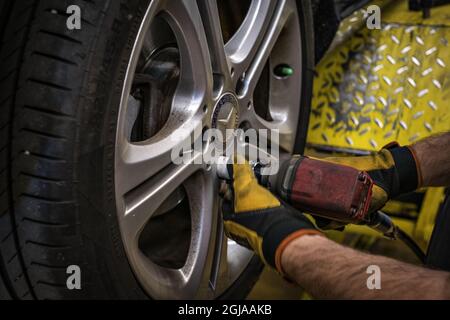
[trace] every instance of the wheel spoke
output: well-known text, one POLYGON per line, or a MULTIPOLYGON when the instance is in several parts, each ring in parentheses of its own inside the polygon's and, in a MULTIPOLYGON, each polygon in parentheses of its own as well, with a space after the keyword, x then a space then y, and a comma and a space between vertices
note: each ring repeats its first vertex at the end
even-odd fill
POLYGON ((254 257, 254 253, 226 237, 224 239, 226 250, 223 251, 222 257, 222 261, 227 261, 221 265, 226 265, 225 272, 222 272, 219 279, 221 280, 220 283, 233 283, 237 280, 238 276, 242 274, 252 258, 254 257))
POLYGON ((266 141, 270 142, 273 146, 278 145, 282 151, 290 153, 293 151, 294 145, 294 141, 296 133, 296 122, 298 114, 297 112, 288 113, 288 115, 293 117, 283 117, 278 119, 274 121, 268 121, 263 119, 254 112, 247 112, 242 118, 242 120, 248 122, 251 128, 257 130, 259 135, 267 139, 266 141))
POLYGON ((274 13, 265 31, 266 31, 258 48, 251 57, 251 61, 239 87, 239 92, 237 92, 239 96, 250 96, 252 95, 257 83, 273 49, 280 35, 288 20, 296 10, 295 3, 291 0, 279 0, 274 13))
POLYGON ((219 285, 218 280, 221 274, 226 268, 226 249, 225 236, 223 228, 223 223, 222 219, 217 219, 216 228, 214 249, 211 255, 212 255, 211 268, 209 280, 209 286, 213 291, 217 291, 219 285))
POLYGON ((223 224, 219 223, 218 233, 216 237, 216 245, 213 262, 210 275, 209 286, 214 293, 222 292, 227 289, 227 284, 235 282, 240 274, 244 271, 254 254, 249 250, 241 246, 235 242, 227 238, 223 230, 223 224))
POLYGON ((131 238, 138 237, 139 233, 158 208, 176 189, 182 185, 184 181, 197 171, 201 169, 201 165, 194 165, 195 157, 189 163, 178 165, 171 165, 164 169, 156 175, 125 195, 125 212, 122 218, 122 224, 125 230, 126 235, 131 238))
MULTIPOLYGON (((152 296, 164 299, 178 299, 209 298, 213 297, 213 293, 205 280, 208 278, 211 262, 210 261, 210 252, 214 249, 212 244, 214 243, 213 236, 210 231, 214 222, 219 217, 215 217, 210 213, 217 209, 209 196, 217 194, 216 180, 212 175, 216 173, 204 174, 198 174, 188 171, 192 170, 192 166, 186 166, 187 171, 181 174, 194 174, 185 182, 184 186, 188 195, 191 214, 192 228, 190 248, 189 253, 184 266, 179 269, 171 269, 160 266, 154 263, 142 254, 142 253, 137 247, 136 241, 126 243, 130 258, 135 263, 137 267, 135 271, 140 277, 144 277, 149 280, 144 285, 147 290, 152 296)), ((160 192, 166 192, 174 187, 168 187, 160 192)))
MULTIPOLYGON (((190 201, 192 222, 198 232, 195 232, 191 240, 191 251, 195 253, 191 256, 197 258, 197 263, 193 266, 191 271, 186 273, 198 280, 198 291, 196 296, 199 298, 212 298, 216 296, 214 291, 210 284, 211 274, 213 272, 215 264, 215 255, 217 248, 217 232, 220 232, 219 225, 221 220, 219 215, 213 213, 219 213, 218 204, 218 183, 215 171, 211 171, 203 177, 202 184, 193 180, 189 181, 191 196, 190 201), (196 253, 202 253, 199 255, 195 256, 196 253)), ((187 264, 192 264, 188 258, 187 264)))
POLYGON ((167 14, 167 19, 176 36, 181 58, 181 68, 182 66, 179 88, 183 88, 185 92, 195 93, 197 95, 210 93, 213 87, 213 83, 210 58, 209 60, 208 44, 202 22, 201 15, 197 6, 192 0, 182 0, 178 1, 166 1, 164 13, 167 14))
POLYGON ((218 12, 217 0, 203 0, 198 2, 200 11, 203 18, 205 32, 208 42, 212 65, 214 74, 222 76, 225 82, 228 83, 230 79, 230 71, 229 66, 225 52, 224 44, 220 22, 219 11, 218 12))
POLYGON ((232 64, 236 75, 240 75, 246 71, 250 65, 264 37, 276 6, 277 1, 255 0, 251 3, 247 16, 238 30, 225 46, 226 53, 232 64))
MULTIPOLYGON (((197 141, 201 138, 202 118, 194 119, 188 121, 181 127, 172 132, 166 133, 166 131, 170 131, 170 123, 158 133, 159 136, 155 137, 149 142, 145 142, 137 144, 131 143, 123 136, 118 146, 116 160, 116 183, 118 192, 123 195, 136 188, 151 178, 166 167, 173 164, 174 150, 181 150, 185 152, 192 151, 192 141, 197 141)), ((193 146, 197 149, 201 149, 201 146, 193 146)), ((196 150, 198 153, 202 150, 196 150)))

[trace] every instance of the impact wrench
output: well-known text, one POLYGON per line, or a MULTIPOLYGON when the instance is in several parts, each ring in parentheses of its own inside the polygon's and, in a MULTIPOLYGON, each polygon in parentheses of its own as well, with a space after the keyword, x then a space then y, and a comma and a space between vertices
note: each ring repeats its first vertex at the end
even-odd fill
MULTIPOLYGON (((281 160, 278 173, 270 176, 262 175, 263 166, 260 162, 250 163, 260 184, 267 188, 283 200, 297 209, 316 216, 348 224, 366 225, 380 232, 387 238, 396 239, 399 235, 399 230, 388 216, 381 211, 369 212, 369 205, 371 200, 373 184, 372 180, 368 173, 351 167, 297 155, 285 160, 281 160)), ((229 158, 223 157, 218 160, 217 173, 222 180, 231 180, 227 166, 232 164, 229 158)))

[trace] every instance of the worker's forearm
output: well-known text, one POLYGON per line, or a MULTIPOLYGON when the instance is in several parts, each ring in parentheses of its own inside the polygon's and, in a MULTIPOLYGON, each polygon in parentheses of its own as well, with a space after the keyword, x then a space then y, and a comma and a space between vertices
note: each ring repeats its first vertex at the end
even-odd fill
POLYGON ((450 273, 436 271, 411 265, 384 257, 366 254, 338 244, 326 238, 318 236, 303 236, 289 244, 284 251, 282 257, 282 268, 288 276, 316 298, 323 299, 450 299, 450 273), (371 275, 367 273, 367 268, 372 265, 379 266, 381 273, 381 289, 369 289, 366 282, 371 275))
POLYGON ((423 186, 450 186, 450 132, 430 137, 420 141, 412 145, 415 154, 418 162, 423 180, 423 186))

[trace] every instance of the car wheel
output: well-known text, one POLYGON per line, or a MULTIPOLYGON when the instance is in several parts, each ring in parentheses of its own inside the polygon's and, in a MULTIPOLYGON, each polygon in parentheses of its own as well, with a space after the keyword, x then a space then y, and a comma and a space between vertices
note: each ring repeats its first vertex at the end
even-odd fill
MULTIPOLYGON (((302 152, 305 142, 310 104, 314 46, 310 3, 306 1, 282 0, 225 1, 209 0, 202 1, 140 0, 118 1, 25 1, 6 1, 2 8, 8 18, 1 32, 0 112, 0 295, 4 298, 37 299, 141 299, 244 298, 256 281, 262 266, 252 253, 226 238, 221 225, 217 178, 214 167, 204 164, 188 163, 176 166, 171 160, 172 153, 186 138, 194 136, 197 128, 202 132, 230 119, 221 115, 221 108, 226 101, 236 116, 225 125, 234 128, 279 129, 281 153, 302 152), (81 30, 68 30, 66 8, 74 3, 81 8, 81 30), (80 286, 70 287, 72 270, 79 270, 80 286)), ((205 148, 211 141, 201 141, 205 148)))

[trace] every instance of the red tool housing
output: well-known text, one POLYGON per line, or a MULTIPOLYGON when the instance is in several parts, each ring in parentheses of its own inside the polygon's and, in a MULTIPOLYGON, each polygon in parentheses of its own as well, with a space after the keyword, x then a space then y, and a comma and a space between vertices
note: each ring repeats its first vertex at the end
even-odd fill
POLYGON ((351 167, 303 157, 297 167, 288 197, 292 205, 302 211, 324 217, 349 223, 359 223, 368 221, 368 212, 372 194, 373 181, 366 172, 357 170, 351 167))

